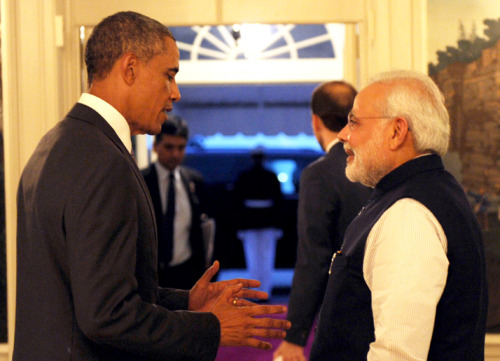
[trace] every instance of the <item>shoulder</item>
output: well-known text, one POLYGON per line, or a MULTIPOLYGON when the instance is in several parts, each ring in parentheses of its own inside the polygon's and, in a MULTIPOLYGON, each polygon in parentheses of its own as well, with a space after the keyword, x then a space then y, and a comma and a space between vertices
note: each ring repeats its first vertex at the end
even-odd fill
POLYGON ((378 243, 390 239, 392 243, 392 248, 396 249, 407 246, 408 240, 412 240, 419 247, 423 247, 430 240, 437 240, 439 245, 446 254, 447 250, 447 241, 445 233, 442 226, 439 221, 429 208, 417 200, 410 198, 402 198, 397 201, 386 210, 374 225, 370 233, 370 238, 376 239, 378 243), (405 238, 405 242, 400 241, 405 238))
POLYGON ((323 177, 328 179, 335 178, 345 178, 345 165, 346 167, 345 159, 343 159, 337 154, 333 152, 328 153, 323 155, 308 165, 302 172, 302 177, 323 177))
POLYGON ((82 168, 92 172, 92 169, 108 165, 113 169, 117 167, 126 159, 125 155, 126 149, 119 143, 119 139, 112 139, 100 128, 91 123, 78 119, 66 117, 44 136, 40 142, 38 148, 39 151, 46 152, 49 160, 58 161, 61 168, 68 164, 72 170, 82 168))
POLYGON ((203 182, 203 175, 197 170, 193 168, 185 166, 180 166, 179 169, 180 173, 189 180, 199 182, 203 182))
POLYGON ((141 170, 142 175, 146 178, 151 177, 155 175, 156 175, 156 170, 154 164, 155 163, 151 164, 147 167, 141 170))

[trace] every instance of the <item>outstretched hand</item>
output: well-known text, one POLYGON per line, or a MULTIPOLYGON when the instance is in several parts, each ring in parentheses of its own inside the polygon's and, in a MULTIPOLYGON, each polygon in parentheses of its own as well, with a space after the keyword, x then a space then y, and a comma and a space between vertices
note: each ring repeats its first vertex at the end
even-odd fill
POLYGON ((306 361, 304 353, 304 347, 291 343, 283 341, 274 353, 272 357, 276 360, 281 356, 281 361, 306 361))
POLYGON ((219 262, 215 261, 211 267, 206 271, 189 292, 189 300, 188 309, 192 311, 206 312, 210 312, 215 302, 218 298, 228 286, 233 286, 239 284, 243 285, 241 289, 233 296, 238 299, 239 306, 245 306, 253 305, 253 303, 242 299, 246 298, 264 300, 268 298, 268 294, 266 292, 248 289, 249 288, 255 288, 260 286, 260 282, 256 280, 242 279, 234 279, 226 281, 210 282, 212 278, 216 275, 219 270, 219 262))
POLYGON ((291 325, 289 321, 280 319, 261 317, 265 315, 285 313, 287 309, 283 306, 277 305, 257 305, 241 299, 238 296, 243 288, 243 284, 237 284, 226 287, 222 294, 216 301, 211 311, 219 319, 221 330, 221 335, 220 346, 247 346, 264 349, 271 349, 270 343, 259 338, 278 338, 283 339, 286 335, 285 330, 289 329, 291 325))

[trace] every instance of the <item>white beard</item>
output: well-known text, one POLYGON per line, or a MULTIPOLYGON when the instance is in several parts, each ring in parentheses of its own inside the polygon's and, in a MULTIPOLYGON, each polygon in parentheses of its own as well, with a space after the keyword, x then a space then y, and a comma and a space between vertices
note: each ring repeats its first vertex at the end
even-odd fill
POLYGON ((352 182, 359 182, 368 187, 374 188, 381 178, 387 174, 390 170, 390 166, 388 165, 387 158, 379 149, 383 149, 383 141, 378 134, 370 139, 370 141, 366 143, 363 150, 361 151, 350 148, 347 146, 344 148, 353 150, 354 158, 351 162, 347 164, 346 171, 346 177, 352 182))

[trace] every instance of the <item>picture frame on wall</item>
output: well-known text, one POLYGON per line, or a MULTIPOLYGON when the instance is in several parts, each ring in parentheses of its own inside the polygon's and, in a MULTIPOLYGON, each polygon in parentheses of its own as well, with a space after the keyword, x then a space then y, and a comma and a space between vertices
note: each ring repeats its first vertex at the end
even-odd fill
POLYGON ((461 183, 467 194, 482 231, 486 257, 489 292, 489 302, 487 326, 488 333, 500 333, 500 285, 497 280, 500 276, 500 2, 493 0, 457 0, 452 3, 445 0, 428 0, 429 53, 428 72, 443 92, 450 117, 451 129, 450 147, 445 160, 445 166, 461 183))

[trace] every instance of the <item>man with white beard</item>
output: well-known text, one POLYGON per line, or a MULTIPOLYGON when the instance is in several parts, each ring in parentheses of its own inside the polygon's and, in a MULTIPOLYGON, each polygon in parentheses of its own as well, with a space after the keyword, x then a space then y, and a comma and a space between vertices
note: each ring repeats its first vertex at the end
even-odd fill
POLYGON ((451 174, 444 170, 441 158, 447 151, 450 132, 449 119, 442 94, 429 77, 416 72, 398 71, 381 74, 357 95, 346 126, 338 135, 348 156, 346 174, 349 180, 374 188, 371 199, 346 230, 342 247, 332 257, 329 280, 322 306, 316 337, 311 352, 310 361, 441 360, 467 361, 484 360, 484 345, 487 304, 487 289, 484 254, 480 230, 464 192, 451 174))

